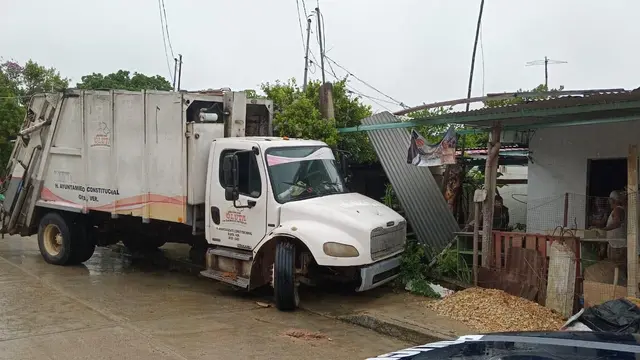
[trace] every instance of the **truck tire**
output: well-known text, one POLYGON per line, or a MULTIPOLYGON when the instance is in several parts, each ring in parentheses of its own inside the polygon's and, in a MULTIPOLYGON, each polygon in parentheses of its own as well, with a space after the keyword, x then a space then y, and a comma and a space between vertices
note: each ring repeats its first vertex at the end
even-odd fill
POLYGON ((51 212, 44 215, 40 220, 38 228, 38 244, 42 256, 47 263, 58 265, 67 265, 72 258, 72 235, 67 222, 64 217, 57 213, 51 212))
POLYGON ((142 252, 142 253, 155 251, 167 242, 159 238, 154 237, 140 236, 135 237, 126 237, 121 240, 123 244, 129 251, 133 253, 138 252, 142 252))
POLYGON ((86 227, 84 223, 80 222, 75 224, 73 233, 71 253, 72 253, 71 257, 69 261, 70 264, 78 264, 83 263, 91 258, 95 251, 96 245, 94 239, 90 237, 87 231, 86 227))
POLYGON ((300 301, 299 296, 298 289, 295 283, 295 245, 287 241, 281 241, 276 245, 275 260, 273 267, 273 282, 275 302, 277 308, 282 311, 288 311, 295 310, 298 306, 300 301))

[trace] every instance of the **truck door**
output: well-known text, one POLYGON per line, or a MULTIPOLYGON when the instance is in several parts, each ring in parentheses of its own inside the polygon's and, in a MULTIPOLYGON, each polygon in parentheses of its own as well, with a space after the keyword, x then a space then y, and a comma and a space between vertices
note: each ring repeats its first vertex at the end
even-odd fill
POLYGON ((266 181, 267 177, 262 156, 254 154, 251 150, 254 145, 250 143, 240 143, 233 147, 214 151, 217 155, 214 160, 213 168, 215 172, 211 174, 210 193, 211 218, 209 222, 209 244, 227 246, 248 250, 253 249, 266 234, 267 185, 266 181), (238 159, 239 199, 235 202, 225 200, 225 186, 223 172, 223 160, 226 154, 237 153, 238 159))

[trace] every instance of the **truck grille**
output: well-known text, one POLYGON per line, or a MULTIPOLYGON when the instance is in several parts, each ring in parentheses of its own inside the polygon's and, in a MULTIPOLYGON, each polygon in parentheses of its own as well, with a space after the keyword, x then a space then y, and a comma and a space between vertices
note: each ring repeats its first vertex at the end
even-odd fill
POLYGON ((371 256, 374 261, 388 255, 399 251, 403 249, 406 241, 406 221, 402 221, 397 224, 386 228, 379 227, 371 231, 371 256))

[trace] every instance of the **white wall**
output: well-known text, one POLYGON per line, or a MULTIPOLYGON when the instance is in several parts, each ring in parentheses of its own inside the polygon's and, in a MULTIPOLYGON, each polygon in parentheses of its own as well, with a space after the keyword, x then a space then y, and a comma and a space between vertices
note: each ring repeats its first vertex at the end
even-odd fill
POLYGON ((626 158, 629 144, 640 143, 640 121, 618 123, 539 129, 532 136, 529 147, 533 162, 529 162, 528 175, 527 221, 527 232, 542 232, 562 225, 564 213, 564 193, 570 193, 569 228, 575 225, 579 228, 584 228, 587 179, 587 159, 626 158))
MULTIPOLYGON (((527 205, 522 202, 527 200, 527 184, 512 184, 510 185, 506 185, 498 189, 499 192, 503 199, 503 203, 509 210, 510 219, 509 224, 514 226, 518 223, 526 223, 526 215, 527 205)), ((504 174, 498 179, 527 179, 528 170, 527 166, 513 165, 508 166, 500 166, 498 171, 504 174)))

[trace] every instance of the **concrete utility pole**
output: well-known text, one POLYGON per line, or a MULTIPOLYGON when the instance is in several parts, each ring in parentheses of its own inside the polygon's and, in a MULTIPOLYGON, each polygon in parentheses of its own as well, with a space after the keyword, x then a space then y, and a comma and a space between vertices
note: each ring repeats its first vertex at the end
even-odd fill
POLYGON ((303 86, 303 91, 306 91, 308 77, 309 61, 309 46, 310 38, 311 22, 311 18, 307 18, 307 36, 306 40, 305 59, 304 75, 303 86))
POLYGON ((176 89, 176 83, 177 75, 178 63, 178 59, 176 58, 174 58, 174 67, 173 80, 173 84, 172 84, 174 92, 176 89))
POLYGON ((545 55, 544 60, 539 60, 531 61, 526 63, 525 66, 533 66, 544 65, 545 79, 545 86, 548 91, 548 65, 551 64, 563 64, 567 63, 567 61, 555 60, 551 60, 546 56, 545 55))
POLYGON ((326 81, 325 76, 324 59, 325 55, 324 51, 322 33, 322 19, 319 7, 319 5, 315 9, 317 15, 318 31, 319 42, 320 50, 322 79, 322 81, 323 85, 326 81))
POLYGON ((335 119, 333 95, 332 91, 333 89, 332 83, 328 82, 324 83, 320 86, 319 92, 320 91, 319 97, 320 101, 320 110, 323 118, 328 120, 329 119, 335 119))
POLYGON ((177 91, 180 91, 181 81, 182 63, 182 56, 183 55, 179 54, 178 69, 178 78, 177 87, 177 91))

